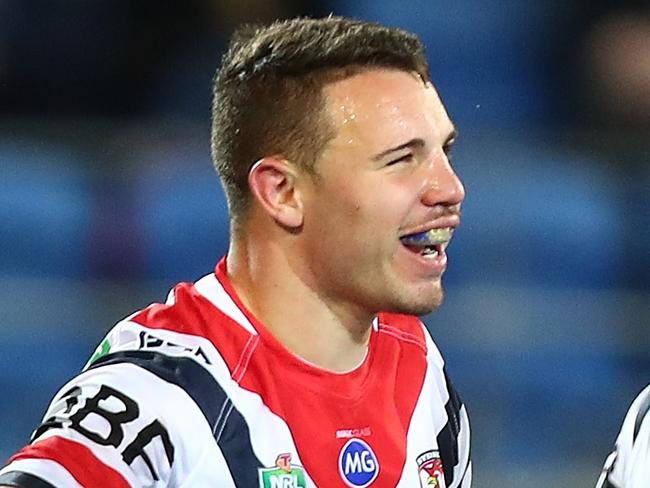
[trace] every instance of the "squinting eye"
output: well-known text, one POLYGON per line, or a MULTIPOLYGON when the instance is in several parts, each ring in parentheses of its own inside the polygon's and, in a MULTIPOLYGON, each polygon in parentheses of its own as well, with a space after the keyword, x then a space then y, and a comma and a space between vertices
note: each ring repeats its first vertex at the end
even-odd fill
POLYGON ((413 154, 409 153, 397 159, 393 160, 388 163, 387 162, 387 166, 390 166, 395 164, 404 162, 406 163, 411 162, 414 158, 413 154))

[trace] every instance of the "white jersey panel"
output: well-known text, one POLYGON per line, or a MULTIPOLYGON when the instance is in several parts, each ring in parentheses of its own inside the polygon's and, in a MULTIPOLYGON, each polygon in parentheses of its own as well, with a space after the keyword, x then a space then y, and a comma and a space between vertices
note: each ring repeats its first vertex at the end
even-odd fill
POLYGON ((598 487, 607 487, 609 483, 617 488, 650 488, 650 384, 638 395, 629 408, 616 441, 615 452, 611 455, 606 464, 605 471, 599 480, 598 487))

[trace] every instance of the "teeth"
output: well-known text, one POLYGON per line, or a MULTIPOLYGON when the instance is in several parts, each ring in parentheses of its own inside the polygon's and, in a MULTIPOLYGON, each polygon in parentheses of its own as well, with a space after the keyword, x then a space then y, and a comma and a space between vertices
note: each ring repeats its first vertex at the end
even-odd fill
POLYGON ((402 237, 401 240, 405 245, 418 246, 433 246, 448 242, 451 238, 453 231, 449 226, 445 228, 440 228, 432 229, 428 231, 409 235, 402 237))
POLYGON ((439 254, 437 249, 430 247, 425 247, 422 252, 422 256, 428 258, 435 258, 439 254))

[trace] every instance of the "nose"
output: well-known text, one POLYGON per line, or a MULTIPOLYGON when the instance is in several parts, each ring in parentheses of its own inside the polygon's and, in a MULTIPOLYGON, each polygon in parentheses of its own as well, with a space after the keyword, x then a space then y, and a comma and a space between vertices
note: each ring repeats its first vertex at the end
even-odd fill
POLYGON ((423 182, 423 188, 421 200, 424 205, 429 206, 441 205, 448 206, 460 205, 465 197, 465 190, 463 184, 451 165, 447 155, 443 153, 438 157, 433 157, 427 164, 427 173, 423 182))

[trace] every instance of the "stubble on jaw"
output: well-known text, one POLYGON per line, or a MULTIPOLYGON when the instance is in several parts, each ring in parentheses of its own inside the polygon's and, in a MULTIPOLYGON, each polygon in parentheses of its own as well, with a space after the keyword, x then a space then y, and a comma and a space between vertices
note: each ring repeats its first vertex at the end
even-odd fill
POLYGON ((385 301, 380 311, 407 315, 424 316, 436 311, 442 304, 444 300, 444 290, 442 284, 442 277, 438 277, 434 279, 438 283, 427 283, 421 287, 404 285, 389 287, 388 291, 390 294, 389 298, 385 301), (432 285, 435 289, 431 289, 432 285))
POLYGON ((423 303, 419 301, 414 301, 410 304, 406 304, 402 307, 397 307, 393 312, 409 315, 422 316, 427 315, 437 310, 442 304, 444 296, 444 292, 441 288, 434 298, 433 298, 427 303, 423 303))

